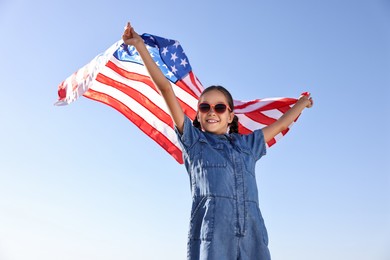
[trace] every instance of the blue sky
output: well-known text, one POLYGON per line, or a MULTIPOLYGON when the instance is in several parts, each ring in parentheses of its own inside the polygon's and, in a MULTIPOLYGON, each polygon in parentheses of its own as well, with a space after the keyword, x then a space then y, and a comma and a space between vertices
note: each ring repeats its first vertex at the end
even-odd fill
POLYGON ((125 23, 130 19, 139 33, 151 33, 180 41, 188 56, 194 71, 204 85, 219 84, 229 88, 235 99, 244 100, 277 96, 298 97, 302 91, 311 91, 316 105, 305 111, 293 129, 259 161, 256 167, 261 208, 269 233, 272 259, 314 260, 386 260, 390 258, 390 177, 389 125, 390 47, 390 4, 389 0, 269 1, 199 1, 188 3, 181 1, 50 1, 2 0, 0 4, 1 57, 0 98, 0 260, 103 259, 185 259, 187 234, 191 202, 188 178, 183 167, 121 115, 109 107, 85 98, 65 107, 54 107, 58 84, 120 38, 125 23))

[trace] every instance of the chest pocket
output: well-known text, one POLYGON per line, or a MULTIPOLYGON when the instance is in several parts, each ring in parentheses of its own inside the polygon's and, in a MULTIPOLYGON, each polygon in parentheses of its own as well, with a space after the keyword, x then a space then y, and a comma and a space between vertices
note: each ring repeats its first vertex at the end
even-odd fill
POLYGON ((245 170, 252 175, 255 176, 255 160, 251 151, 247 147, 243 146, 235 148, 239 151, 239 152, 241 155, 241 160, 245 167, 245 170))
POLYGON ((219 143, 211 144, 204 140, 200 139, 200 156, 202 159, 202 164, 204 168, 217 167, 222 168, 227 166, 228 154, 226 150, 227 148, 223 143, 219 143))

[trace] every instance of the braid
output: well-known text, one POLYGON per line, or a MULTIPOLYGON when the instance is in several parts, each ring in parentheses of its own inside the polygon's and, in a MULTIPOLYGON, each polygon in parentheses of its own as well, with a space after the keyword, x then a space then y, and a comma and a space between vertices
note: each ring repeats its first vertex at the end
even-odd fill
POLYGON ((199 120, 198 122, 197 115, 193 121, 193 125, 194 127, 199 129, 200 130, 201 130, 201 126, 199 120))
POLYGON ((239 127, 238 120, 239 120, 237 116, 235 114, 233 120, 229 125, 229 133, 238 133, 239 127))

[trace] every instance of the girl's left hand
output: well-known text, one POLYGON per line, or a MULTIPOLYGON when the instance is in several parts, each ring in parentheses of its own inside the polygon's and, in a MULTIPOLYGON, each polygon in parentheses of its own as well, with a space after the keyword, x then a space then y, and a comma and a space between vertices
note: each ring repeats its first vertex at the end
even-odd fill
POLYGON ((128 22, 124 29, 124 31, 122 37, 124 43, 128 45, 132 45, 136 47, 137 44, 143 42, 142 38, 136 33, 134 29, 129 22, 128 22))

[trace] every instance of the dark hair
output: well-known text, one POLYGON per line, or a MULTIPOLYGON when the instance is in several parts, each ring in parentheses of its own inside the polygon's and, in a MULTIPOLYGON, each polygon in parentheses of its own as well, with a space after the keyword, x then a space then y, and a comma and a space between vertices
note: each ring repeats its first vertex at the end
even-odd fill
MULTIPOLYGON (((225 88, 221 86, 217 85, 213 85, 208 87, 201 93, 200 98, 205 94, 211 91, 216 90, 217 90, 223 93, 225 96, 227 100, 228 104, 232 111, 234 111, 234 104, 232 96, 229 91, 225 88)), ((239 126, 238 122, 238 118, 235 114, 233 120, 229 125, 229 133, 238 133, 238 126, 239 126)), ((197 115, 193 121, 193 126, 199 129, 201 129, 201 127, 200 123, 197 119, 197 115)))

